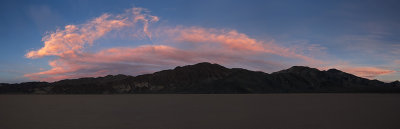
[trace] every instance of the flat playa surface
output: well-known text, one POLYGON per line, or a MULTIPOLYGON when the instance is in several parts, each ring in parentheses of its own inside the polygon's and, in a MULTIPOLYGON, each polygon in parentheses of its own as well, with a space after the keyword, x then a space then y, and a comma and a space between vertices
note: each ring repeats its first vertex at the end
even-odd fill
POLYGON ((284 129, 400 129, 400 94, 136 94, 132 95, 0 95, 0 129, 73 129, 77 128, 88 129, 138 128, 169 128, 178 129, 201 128, 236 128, 251 129, 259 128, 284 129))

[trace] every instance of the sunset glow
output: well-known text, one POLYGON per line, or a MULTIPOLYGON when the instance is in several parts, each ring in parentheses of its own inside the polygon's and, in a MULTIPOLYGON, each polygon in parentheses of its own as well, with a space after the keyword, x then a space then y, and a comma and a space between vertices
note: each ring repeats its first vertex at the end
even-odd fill
MULTIPOLYGON (((313 67, 322 70, 334 68, 359 76, 371 79, 378 79, 384 81, 392 81, 400 79, 399 55, 400 45, 399 41, 400 20, 397 15, 390 18, 376 19, 382 14, 391 15, 395 12, 399 12, 398 7, 394 11, 377 8, 376 13, 366 14, 358 13, 367 10, 373 3, 361 3, 356 8, 352 2, 342 2, 332 5, 317 3, 320 8, 304 3, 297 5, 303 7, 312 6, 304 10, 309 16, 285 6, 285 3, 264 2, 258 3, 251 3, 243 5, 245 15, 240 14, 236 17, 232 14, 221 16, 217 15, 233 9, 240 4, 234 2, 230 5, 224 5, 208 1, 207 3, 228 7, 197 9, 199 5, 193 4, 193 10, 177 6, 171 7, 146 3, 125 2, 115 3, 118 7, 111 6, 105 10, 97 6, 91 11, 84 9, 78 13, 73 9, 68 8, 57 9, 58 4, 44 3, 28 3, 21 5, 10 3, 13 7, 26 6, 34 9, 24 11, 30 16, 19 16, 33 23, 25 26, 36 26, 12 30, 17 32, 12 32, 7 26, 18 26, 11 23, 16 17, 6 18, 6 11, 2 10, 0 15, 7 23, 2 25, 2 49, 3 53, 1 59, 5 60, 0 67, 2 82, 17 82, 29 80, 40 81, 55 81, 63 79, 86 77, 94 77, 119 74, 136 75, 154 72, 179 66, 203 62, 217 63, 229 67, 238 67, 270 73, 297 65, 313 67), (41 11, 47 12, 40 20, 36 20, 41 11), (300 15, 287 20, 284 15, 300 15), (331 23, 321 20, 323 16, 329 17, 331 23), (274 4, 279 4, 285 8, 270 7, 274 4), (80 19, 66 18, 71 15, 80 19), (255 9, 246 7, 258 5, 255 9), (6 49, 18 49, 18 51, 10 51, 6 49), (332 10, 324 10, 324 6, 332 10), (358 19, 348 15, 358 16, 358 19), (16 69, 13 72, 7 69, 16 69), (16 35, 21 32, 26 34, 16 35), (7 32, 8 36, 4 37, 7 32)), ((375 5, 384 7, 391 3, 382 3, 375 5)), ((14 10, 9 7, 4 10, 14 10)), ((239 13, 236 9, 233 13, 239 13)))

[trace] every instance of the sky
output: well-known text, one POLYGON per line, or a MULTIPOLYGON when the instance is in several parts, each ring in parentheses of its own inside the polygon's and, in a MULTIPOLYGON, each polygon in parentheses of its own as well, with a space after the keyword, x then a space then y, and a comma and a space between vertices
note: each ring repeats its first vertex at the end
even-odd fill
POLYGON ((296 65, 313 67, 322 70, 334 68, 362 77, 370 79, 376 79, 387 82, 400 80, 400 14, 399 1, 394 0, 358 1, 347 0, 323 1, 294 1, 279 0, 275 1, 261 0, 201 0, 197 1, 175 0, 71 0, 56 1, 52 0, 44 1, 26 0, 1 0, 0 8, 0 83, 16 83, 28 81, 46 81, 50 82, 66 79, 122 74, 137 75, 203 62, 217 63, 230 68, 237 67, 270 73, 289 68, 296 65))

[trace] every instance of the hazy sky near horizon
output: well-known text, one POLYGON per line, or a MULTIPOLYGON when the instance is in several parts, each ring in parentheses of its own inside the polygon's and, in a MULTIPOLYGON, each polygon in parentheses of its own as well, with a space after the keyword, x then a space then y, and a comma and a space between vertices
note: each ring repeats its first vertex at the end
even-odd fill
POLYGON ((135 75, 152 72, 205 61, 219 64, 229 67, 238 67, 270 73, 296 65, 301 65, 313 67, 323 70, 334 68, 367 78, 388 81, 400 80, 400 14, 399 1, 394 0, 356 1, 347 0, 323 1, 294 1, 279 0, 275 1, 259 0, 202 0, 196 1, 174 0, 67 0, 60 1, 48 0, 41 1, 2 0, 0 4, 0 82, 9 83, 28 81, 56 81, 60 79, 103 76, 110 74, 124 74, 135 75))

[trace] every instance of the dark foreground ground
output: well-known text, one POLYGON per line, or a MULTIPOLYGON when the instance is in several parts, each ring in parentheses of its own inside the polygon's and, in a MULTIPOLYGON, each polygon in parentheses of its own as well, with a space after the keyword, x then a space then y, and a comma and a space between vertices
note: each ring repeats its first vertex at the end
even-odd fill
POLYGON ((290 129, 294 128, 303 129, 400 129, 400 94, 138 94, 136 95, 0 95, 0 129, 7 129, 19 128, 34 129, 68 129, 73 128, 92 129, 133 128, 172 128, 176 129, 183 128, 242 128, 246 129, 253 128, 290 129))

